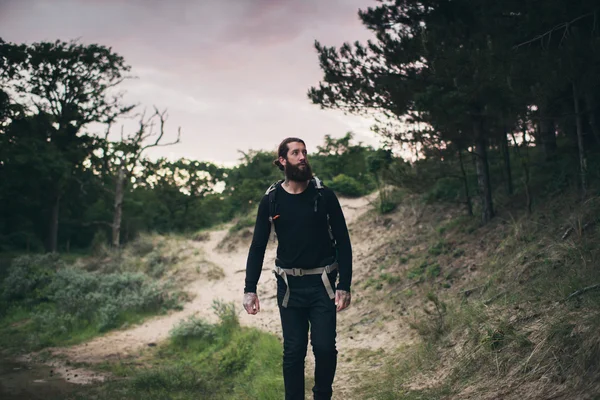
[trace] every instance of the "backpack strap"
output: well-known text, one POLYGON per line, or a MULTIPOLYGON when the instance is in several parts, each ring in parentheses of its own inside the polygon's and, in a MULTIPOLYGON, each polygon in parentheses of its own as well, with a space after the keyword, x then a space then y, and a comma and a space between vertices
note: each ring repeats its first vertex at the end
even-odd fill
POLYGON ((268 196, 269 204, 269 220, 271 224, 271 228, 273 240, 274 241, 276 240, 276 236, 274 224, 274 221, 277 217, 277 205, 276 201, 277 187, 282 184, 285 180, 279 180, 270 186, 265 193, 266 196, 268 196))
POLYGON ((329 213, 327 209, 326 198, 322 193, 325 187, 322 182, 317 176, 313 176, 312 181, 314 185, 317 190, 317 196, 315 197, 314 210, 316 214, 318 207, 318 203, 319 197, 323 202, 325 207, 327 218, 328 231, 332 245, 337 251, 337 243, 333 235, 329 221, 330 217, 329 213))
POLYGON ((277 187, 285 180, 279 180, 271 185, 264 194, 269 197, 269 218, 270 222, 273 222, 273 219, 276 215, 277 209, 276 199, 277 187))
POLYGON ((321 180, 316 176, 313 176, 313 179, 312 179, 315 185, 315 186, 318 190, 322 190, 324 187, 321 180))

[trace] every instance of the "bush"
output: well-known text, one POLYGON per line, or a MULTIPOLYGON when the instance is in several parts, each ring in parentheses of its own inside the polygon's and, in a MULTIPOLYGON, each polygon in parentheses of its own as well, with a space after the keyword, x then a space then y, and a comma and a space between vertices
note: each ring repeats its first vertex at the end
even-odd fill
POLYGON ((210 343, 216 338, 216 330, 214 325, 210 324, 204 320, 195 316, 191 316, 187 319, 183 320, 170 331, 170 335, 172 343, 179 346, 184 346, 188 343, 190 339, 199 339, 210 343))
POLYGON ((226 335, 230 334, 239 327, 239 320, 233 303, 226 303, 221 300, 214 300, 212 307, 215 313, 218 317, 220 321, 220 333, 226 335))
POLYGON ((333 178, 333 179, 328 185, 332 190, 344 196, 353 197, 357 197, 361 196, 365 194, 365 190, 363 186, 357 180, 344 174, 340 174, 333 178))
MULTIPOLYGON (((37 345, 51 345, 55 339, 68 338, 76 331, 85 331, 89 333, 105 331, 119 326, 130 316, 177 307, 178 303, 175 297, 169 295, 170 288, 151 281, 145 274, 117 273, 105 275, 86 271, 70 267, 58 270, 51 275, 42 275, 46 280, 42 286, 39 279, 24 279, 16 273, 4 283, 10 285, 15 282, 24 282, 18 285, 10 286, 12 292, 5 288, 4 295, 12 299, 22 298, 36 300, 31 310, 33 327, 37 334, 37 345), (39 293, 43 293, 44 304, 39 299, 39 293)), ((16 268, 15 271, 23 272, 24 268, 16 268)), ((38 264, 28 262, 28 266, 38 264)), ((39 278, 40 274, 33 276, 39 278)))
POLYGON ((2 298, 7 301, 24 301, 22 300, 38 301, 42 299, 46 296, 46 288, 52 280, 56 270, 60 268, 63 264, 57 254, 46 254, 42 255, 27 255, 18 257, 13 260, 7 276, 2 283, 1 289, 2 298))
POLYGON ((139 273, 127 273, 102 275, 74 269, 65 269, 58 272, 50 287, 52 292, 51 299, 56 303, 57 311, 72 314, 79 318, 97 322, 99 331, 103 331, 117 326, 125 312, 139 312, 158 311, 164 308, 172 308, 176 307, 176 302, 164 294, 169 288, 150 281, 146 275, 139 273))

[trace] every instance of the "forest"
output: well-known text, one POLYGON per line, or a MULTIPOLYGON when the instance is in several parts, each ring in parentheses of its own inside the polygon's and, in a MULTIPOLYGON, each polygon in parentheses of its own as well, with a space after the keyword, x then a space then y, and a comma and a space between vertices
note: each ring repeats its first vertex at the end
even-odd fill
MULTIPOLYGON (((351 142, 352 133, 338 140, 327 136, 313 159, 317 173, 329 184, 342 185, 342 194, 361 195, 385 183, 422 192, 436 185, 462 185, 462 192, 453 199, 464 202, 468 213, 480 213, 483 224, 495 216, 494 197, 499 186, 504 186, 508 196, 524 190, 526 209, 532 209, 537 188, 532 187, 532 169, 558 174, 554 184, 577 183, 584 199, 598 172, 596 156, 600 144, 597 10, 593 1, 570 4, 556 0, 539 8, 537 2, 459 2, 383 1, 380 6, 359 12, 364 25, 376 34, 377 40, 365 44, 349 42, 338 48, 315 44, 324 79, 307 93, 310 101, 321 106, 374 117, 378 122, 373 128, 386 143, 380 151, 351 142), (394 149, 415 155, 416 161, 403 160, 394 149), (525 176, 514 176, 515 163, 525 176)), ((1 42, 0 64, 0 159, 2 219, 0 227, 0 244, 4 250, 65 251, 88 248, 95 239, 118 246, 142 231, 193 231, 231 219, 237 213, 244 213, 265 187, 280 176, 269 164, 275 158, 273 149, 241 150, 239 165, 229 169, 198 160, 149 160, 145 155, 146 148, 170 145, 163 138, 169 128, 167 110, 125 103, 119 85, 130 76, 131 65, 107 46, 64 41, 18 44, 1 42), (138 125, 135 131, 114 133, 123 118, 136 118, 138 125)))

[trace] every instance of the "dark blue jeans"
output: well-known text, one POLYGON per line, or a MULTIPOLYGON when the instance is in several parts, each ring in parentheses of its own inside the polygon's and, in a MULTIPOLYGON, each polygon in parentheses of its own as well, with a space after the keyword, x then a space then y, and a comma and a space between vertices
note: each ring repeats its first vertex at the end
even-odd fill
POLYGON ((286 400, 304 399, 305 385, 304 373, 305 369, 305 359, 307 351, 309 328, 311 343, 315 359, 315 367, 314 376, 315 384, 312 390, 315 400, 331 400, 333 383, 337 362, 336 335, 336 311, 334 300, 330 299, 322 283, 306 287, 292 287, 289 302, 287 308, 283 308, 281 304, 286 288, 284 281, 278 278, 278 300, 284 340, 283 371, 286 400))

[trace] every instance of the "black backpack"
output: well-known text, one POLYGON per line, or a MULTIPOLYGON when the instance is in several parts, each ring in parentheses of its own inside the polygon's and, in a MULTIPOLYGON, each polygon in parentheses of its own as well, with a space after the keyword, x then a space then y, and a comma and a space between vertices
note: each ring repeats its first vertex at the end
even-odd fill
MULTIPOLYGON (((317 190, 317 194, 314 199, 314 212, 317 214, 319 202, 321 202, 327 213, 327 221, 329 234, 333 248, 337 246, 337 243, 333 235, 329 221, 329 214, 327 211, 326 197, 322 193, 324 186, 321 180, 314 175, 309 184, 313 184, 317 190)), ((285 180, 279 180, 270 186, 265 193, 269 198, 269 220, 272 225, 272 230, 275 238, 274 220, 278 218, 277 209, 278 205, 276 201, 277 187, 281 185, 285 180)))

